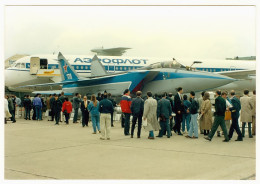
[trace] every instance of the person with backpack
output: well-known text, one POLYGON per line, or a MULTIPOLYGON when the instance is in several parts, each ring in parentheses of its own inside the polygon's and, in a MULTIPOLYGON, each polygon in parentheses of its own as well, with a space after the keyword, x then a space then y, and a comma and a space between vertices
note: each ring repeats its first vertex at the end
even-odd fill
POLYGON ((197 121, 199 105, 197 101, 195 99, 195 93, 196 92, 192 91, 190 93, 190 100, 191 104, 189 110, 190 108, 190 113, 191 117, 190 126, 188 133, 189 134, 185 137, 188 138, 197 139, 198 137, 198 125, 197 121), (193 135, 195 136, 192 136, 193 135))

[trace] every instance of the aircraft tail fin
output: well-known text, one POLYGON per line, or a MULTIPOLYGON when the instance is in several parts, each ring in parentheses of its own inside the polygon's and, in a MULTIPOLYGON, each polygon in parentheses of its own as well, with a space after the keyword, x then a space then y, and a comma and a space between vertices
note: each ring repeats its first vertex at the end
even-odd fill
POLYGON ((106 75, 108 74, 104 67, 97 56, 96 54, 92 59, 91 66, 91 76, 99 76, 106 75))
POLYGON ((79 76, 78 75, 71 65, 69 63, 65 57, 63 56, 61 52, 59 52, 58 56, 58 60, 61 76, 63 81, 75 81, 79 80, 79 76))

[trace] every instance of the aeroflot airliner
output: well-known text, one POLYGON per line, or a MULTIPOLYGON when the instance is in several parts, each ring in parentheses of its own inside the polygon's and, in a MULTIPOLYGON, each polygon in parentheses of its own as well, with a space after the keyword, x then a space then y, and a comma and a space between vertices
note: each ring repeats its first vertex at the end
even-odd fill
MULTIPOLYGON (((57 60, 57 55, 30 55, 22 58, 18 60, 10 67, 5 70, 5 86, 10 90, 14 90, 17 86, 26 85, 37 84, 61 81, 59 68, 57 60)), ((167 61, 172 61, 172 59, 162 59, 154 58, 138 57, 104 56, 99 56, 101 62, 107 71, 108 73, 112 73, 125 71, 132 70, 147 66, 151 64, 156 63, 167 61)), ((193 68, 203 71, 212 72, 238 71, 243 70, 256 70, 255 61, 229 60, 203 60, 196 62, 201 64, 198 64, 193 65, 193 68)), ((91 64, 93 56, 75 55, 66 55, 69 62, 77 73, 82 77, 89 77, 91 74, 91 64)), ((190 66, 195 60, 183 60, 175 59, 179 62, 185 66, 190 66)), ((23 93, 29 90, 24 89, 20 89, 23 93)))

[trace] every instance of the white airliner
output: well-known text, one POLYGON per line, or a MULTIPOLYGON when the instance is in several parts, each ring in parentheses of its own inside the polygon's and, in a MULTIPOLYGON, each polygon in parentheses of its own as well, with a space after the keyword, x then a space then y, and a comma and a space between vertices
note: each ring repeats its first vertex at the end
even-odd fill
MULTIPOLYGON (((5 70, 5 85, 9 90, 13 91, 17 91, 16 87, 20 86, 38 84, 44 83, 57 82, 61 81, 60 72, 57 59, 57 54, 53 55, 35 55, 27 56, 17 60, 13 65, 5 70)), ((233 73, 233 77, 239 74, 243 77, 238 78, 240 79, 247 79, 251 81, 252 86, 244 86, 238 85, 237 87, 245 89, 255 89, 255 77, 249 75, 255 74, 256 65, 256 61, 228 60, 202 60, 194 62, 200 64, 194 64, 192 67, 198 70, 211 72, 215 72, 222 73, 225 75, 230 76, 230 73, 233 73), (250 72, 243 72, 246 71, 250 70, 250 72)), ((104 66, 108 73, 112 73, 125 71, 132 70, 147 66, 151 64, 156 63, 168 61, 173 61, 170 58, 166 59, 139 57, 103 56, 99 56, 101 62, 104 66)), ((66 55, 68 61, 72 66, 77 73, 82 77, 89 77, 91 74, 91 63, 93 56, 75 55, 66 55)), ((177 61, 184 65, 183 67, 192 65, 195 60, 187 60, 177 59, 177 61)), ((27 88, 22 88, 18 90, 21 92, 29 92, 27 88)), ((248 82, 244 83, 248 85, 248 82)))

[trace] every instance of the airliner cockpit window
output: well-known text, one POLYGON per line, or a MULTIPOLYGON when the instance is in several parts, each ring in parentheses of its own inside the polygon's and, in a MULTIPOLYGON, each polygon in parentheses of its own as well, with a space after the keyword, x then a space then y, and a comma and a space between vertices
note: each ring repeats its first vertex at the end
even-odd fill
POLYGON ((17 63, 15 66, 15 68, 20 68, 20 63, 17 63))
POLYGON ((162 62, 154 63, 148 66, 141 68, 140 68, 141 70, 144 69, 150 70, 151 69, 165 68, 169 68, 176 69, 184 68, 186 67, 180 64, 180 63, 175 60, 171 61, 166 61, 162 62))
POLYGON ((21 67, 19 68, 25 68, 25 63, 21 63, 21 67))
POLYGON ((175 60, 171 61, 166 61, 158 63, 152 64, 151 67, 152 69, 159 68, 170 68, 177 69, 181 68, 182 65, 175 60))

